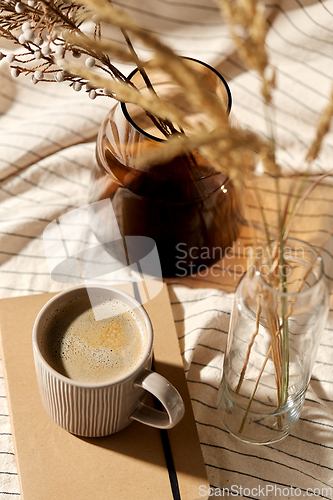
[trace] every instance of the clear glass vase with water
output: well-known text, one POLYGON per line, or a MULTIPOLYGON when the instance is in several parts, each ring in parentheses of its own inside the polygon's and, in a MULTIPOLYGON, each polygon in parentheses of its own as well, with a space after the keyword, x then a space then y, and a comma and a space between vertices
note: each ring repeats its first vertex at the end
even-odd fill
POLYGON ((324 277, 322 260, 311 246, 301 241, 289 239, 284 246, 284 282, 273 281, 271 273, 264 273, 272 263, 267 262, 260 267, 251 267, 242 278, 236 291, 229 331, 221 384, 218 393, 218 411, 223 424, 231 433, 242 441, 258 444, 266 444, 278 441, 287 436, 299 417, 314 364, 321 336, 328 312, 328 292, 324 277))

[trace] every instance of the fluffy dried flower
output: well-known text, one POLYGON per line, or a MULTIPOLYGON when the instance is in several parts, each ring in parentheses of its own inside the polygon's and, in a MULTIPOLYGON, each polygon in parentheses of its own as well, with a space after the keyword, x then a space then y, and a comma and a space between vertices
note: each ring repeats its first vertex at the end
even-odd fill
POLYGON ((158 98, 154 93, 150 92, 146 95, 144 95, 139 91, 126 83, 115 81, 104 77, 96 73, 92 73, 87 67, 70 64, 63 60, 62 59, 59 63, 63 69, 67 69, 69 73, 77 75, 84 79, 88 80, 96 88, 104 88, 108 94, 123 102, 131 102, 150 112, 155 115, 169 120, 178 124, 183 127, 189 127, 185 117, 183 115, 176 107, 158 98))
POLYGON ((267 70, 269 63, 265 42, 268 26, 264 14, 264 9, 263 5, 254 0, 217 0, 223 14, 227 20, 231 34, 234 40, 239 54, 249 69, 257 71, 262 80, 262 94, 267 104, 271 103, 271 93, 274 86, 274 77, 269 78, 267 75, 267 70), (240 36, 238 27, 241 27, 242 31, 240 36))
POLYGON ((328 104, 321 115, 316 131, 316 136, 312 143, 306 156, 306 160, 309 162, 313 161, 318 157, 322 144, 324 138, 329 131, 332 118, 333 114, 333 85, 332 88, 328 104))

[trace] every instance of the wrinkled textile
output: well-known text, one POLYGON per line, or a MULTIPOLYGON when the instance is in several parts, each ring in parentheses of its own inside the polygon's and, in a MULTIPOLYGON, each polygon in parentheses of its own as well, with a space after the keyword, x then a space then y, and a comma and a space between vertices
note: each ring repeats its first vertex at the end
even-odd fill
MULTIPOLYGON (((262 447, 250 446, 237 441, 222 428, 216 409, 217 396, 235 287, 243 268, 243 249, 249 242, 248 228, 244 227, 236 244, 236 254, 233 259, 226 257, 209 271, 205 269, 194 278, 176 277, 167 281, 197 427, 212 493, 227 488, 241 498, 273 498, 316 495, 322 498, 333 498, 333 324, 331 311, 320 345, 317 360, 300 419, 288 438, 278 444, 262 447)), ((29 78, 12 79, 6 60, 0 62, 0 298, 57 291, 72 285, 52 281, 45 259, 42 234, 47 224, 63 213, 87 203, 91 171, 95 160, 95 141, 100 124, 113 103, 107 96, 91 101, 83 91, 76 93, 65 83, 30 83, 29 78)), ((333 0, 278 0, 266 4, 269 29, 267 42, 272 64, 276 69, 277 88, 274 99, 278 160, 288 176, 302 169, 306 148, 311 142, 320 112, 327 104, 332 81, 333 0)), ((257 75, 247 69, 234 50, 231 38, 215 4, 209 0, 121 0, 118 4, 153 32, 159 33, 182 54, 200 59, 216 67, 228 81, 233 95, 233 113, 239 123, 266 134, 264 110, 259 96, 260 84, 257 75)), ((292 230, 292 236, 308 241, 318 248, 330 229, 333 221, 332 189, 329 175, 302 208, 292 230)), ((4 381, 0 377, 0 500, 20 496, 4 381)), ((333 136, 329 134, 314 168, 317 173, 332 169, 333 136)), ((274 183, 266 182, 261 187, 262 201, 274 220, 274 183)), ((332 247, 330 240, 324 251, 325 271, 329 286, 333 280, 332 247)), ((290 181, 281 184, 282 196, 287 197, 290 181)), ((148 58, 150 53, 142 48, 142 54, 148 58)))

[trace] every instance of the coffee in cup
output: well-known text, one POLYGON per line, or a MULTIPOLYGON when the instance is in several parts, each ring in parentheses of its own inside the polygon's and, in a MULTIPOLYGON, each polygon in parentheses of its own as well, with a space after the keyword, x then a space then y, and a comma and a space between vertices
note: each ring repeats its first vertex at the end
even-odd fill
POLYGON ((91 437, 105 436, 119 431, 135 420, 153 427, 167 429, 175 426, 184 415, 184 405, 180 394, 165 378, 151 370, 153 349, 153 330, 151 321, 145 309, 130 295, 115 288, 99 285, 89 285, 76 287, 59 293, 48 301, 39 313, 34 324, 32 342, 37 379, 43 404, 50 417, 63 428, 76 435, 91 437), (164 411, 160 411, 144 404, 144 398, 148 391, 162 403, 164 411))
POLYGON ((139 319, 135 312, 119 299, 105 299, 101 296, 99 303, 92 307, 88 294, 75 297, 53 311, 44 327, 46 331, 40 344, 43 357, 59 373, 78 382, 93 383, 103 383, 123 377, 136 366, 142 357, 147 340, 146 328, 139 319), (99 308, 104 318, 97 321, 95 317, 96 308, 99 308))

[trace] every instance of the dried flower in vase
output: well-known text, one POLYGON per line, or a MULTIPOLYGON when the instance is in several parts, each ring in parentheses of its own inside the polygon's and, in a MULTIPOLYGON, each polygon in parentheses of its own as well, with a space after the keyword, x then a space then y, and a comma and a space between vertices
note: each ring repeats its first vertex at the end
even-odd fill
MULTIPOLYGON (((86 79, 75 76, 60 69, 55 61, 59 58, 69 57, 76 59, 83 58, 85 65, 89 68, 96 66, 109 77, 121 81, 127 81, 126 77, 114 66, 107 55, 101 52, 97 53, 93 48, 76 43, 74 38, 71 42, 65 38, 70 34, 84 38, 86 30, 92 31, 94 37, 101 37, 100 25, 98 21, 94 22, 93 16, 87 16, 86 9, 81 5, 73 2, 61 1, 34 1, 30 0, 26 3, 12 1, 0 0, 0 32, 1 36, 20 46, 22 51, 0 56, 5 57, 10 65, 12 76, 17 77, 22 74, 31 76, 31 80, 35 84, 42 80, 54 82, 60 82, 67 81, 75 91, 80 91, 83 87, 92 99, 100 95, 109 95, 102 88, 94 89, 86 79)), ((122 56, 128 60, 132 60, 131 56, 122 51, 122 56)))
POLYGON ((77 2, 46 0, 25 3, 8 0, 0 0, 0 32, 3 37, 19 45, 23 51, 8 54, 6 58, 10 66, 13 77, 30 75, 34 85, 41 81, 56 82, 66 82, 76 91, 85 90, 92 99, 101 96, 107 96, 121 101, 134 103, 142 107, 167 138, 173 137, 171 141, 157 153, 166 157, 186 152, 195 148, 199 149, 235 182, 243 182, 245 169, 250 172, 255 166, 253 151, 264 151, 263 142, 253 132, 234 129, 230 126, 225 107, 214 98, 193 69, 185 61, 157 38, 139 26, 127 15, 105 0, 84 0, 77 2), (157 96, 150 84, 145 69, 147 63, 139 59, 132 44, 131 38, 142 41, 153 53, 149 66, 162 69, 185 93, 190 102, 198 109, 204 109, 210 121, 210 129, 198 122, 195 129, 191 129, 186 116, 175 106, 157 96), (146 79, 149 90, 148 94, 137 90, 129 80, 115 67, 114 60, 133 63, 146 79), (121 30, 127 43, 126 47, 102 37, 102 24, 115 26, 121 30))

